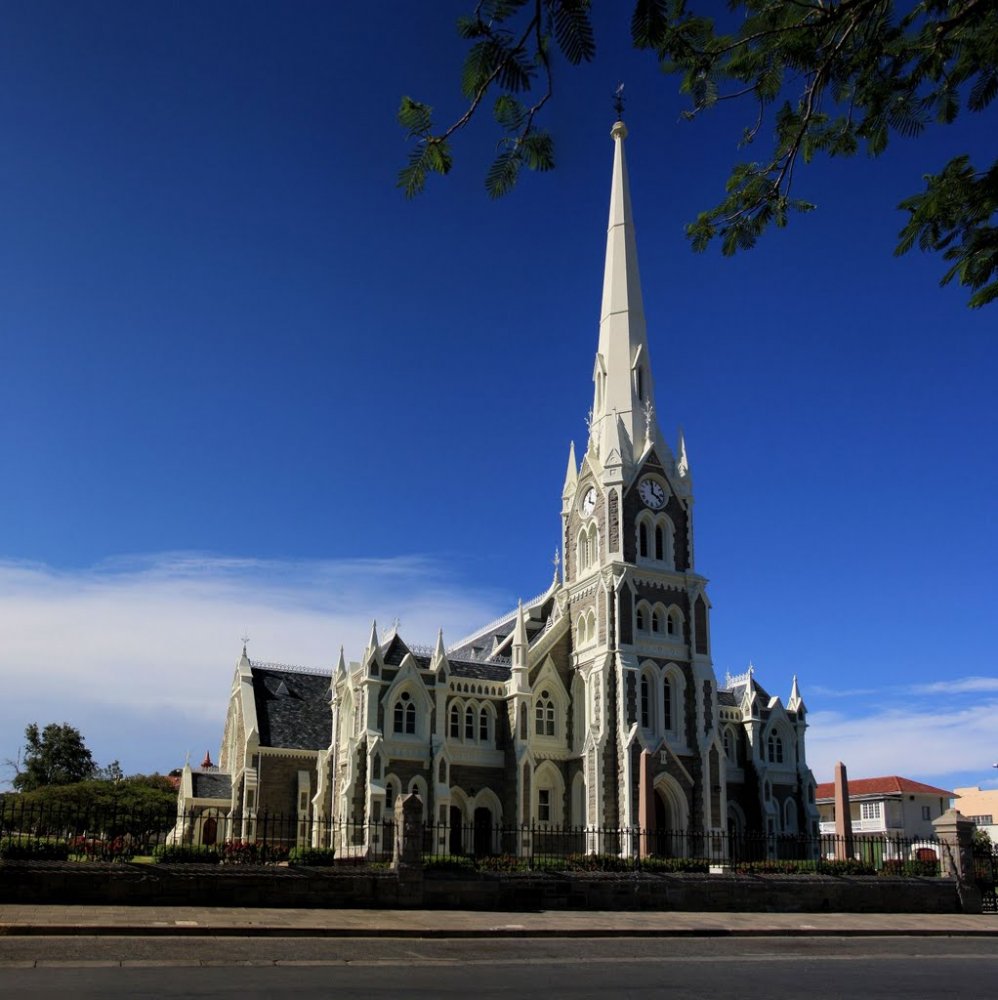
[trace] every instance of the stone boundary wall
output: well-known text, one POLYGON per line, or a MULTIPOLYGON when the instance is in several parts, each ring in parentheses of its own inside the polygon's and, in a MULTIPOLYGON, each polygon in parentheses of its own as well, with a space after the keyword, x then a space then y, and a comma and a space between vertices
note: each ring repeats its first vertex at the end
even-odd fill
POLYGON ((469 909, 499 911, 570 910, 732 912, 960 913, 956 881, 944 878, 905 878, 868 877, 611 874, 500 874, 471 877, 406 871, 213 866, 4 862, 0 864, 0 902, 48 904, 226 906, 321 908, 378 908, 469 909))

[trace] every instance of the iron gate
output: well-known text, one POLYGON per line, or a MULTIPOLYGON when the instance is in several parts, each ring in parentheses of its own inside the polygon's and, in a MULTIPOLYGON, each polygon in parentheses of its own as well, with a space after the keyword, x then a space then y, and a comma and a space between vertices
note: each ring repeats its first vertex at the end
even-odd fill
POLYGON ((996 884, 998 873, 998 851, 994 845, 988 844, 974 846, 974 878, 981 892, 984 912, 994 913, 998 912, 998 898, 996 898, 996 884))

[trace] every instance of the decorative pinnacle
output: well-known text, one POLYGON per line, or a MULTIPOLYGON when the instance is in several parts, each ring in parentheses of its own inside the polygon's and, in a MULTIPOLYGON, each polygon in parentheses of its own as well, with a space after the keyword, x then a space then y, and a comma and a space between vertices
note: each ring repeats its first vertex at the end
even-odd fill
POLYGON ((616 120, 622 121, 624 108, 624 99, 623 95, 624 87, 623 81, 618 83, 614 93, 614 101, 613 105, 616 116, 616 120))

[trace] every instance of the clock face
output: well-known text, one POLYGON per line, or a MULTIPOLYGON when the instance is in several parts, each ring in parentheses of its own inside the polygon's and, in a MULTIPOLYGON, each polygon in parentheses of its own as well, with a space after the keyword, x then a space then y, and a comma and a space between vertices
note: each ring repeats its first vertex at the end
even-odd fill
POLYGON ((667 498, 666 492, 663 486, 655 480, 650 478, 644 478, 639 485, 639 494, 644 503, 649 507, 653 509, 660 509, 665 506, 667 498))
POLYGON ((581 507, 582 513, 586 516, 590 516, 594 511, 596 503, 596 492, 594 487, 590 487, 584 496, 581 507))

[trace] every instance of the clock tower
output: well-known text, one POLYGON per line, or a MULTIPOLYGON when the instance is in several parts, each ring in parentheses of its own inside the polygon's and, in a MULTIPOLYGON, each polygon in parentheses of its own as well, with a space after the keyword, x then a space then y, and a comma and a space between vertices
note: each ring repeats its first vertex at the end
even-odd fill
POLYGON ((674 451, 660 432, 641 289, 624 145, 628 130, 620 120, 613 125, 614 157, 598 344, 593 371, 594 392, 586 450, 578 462, 572 445, 563 495, 564 599, 571 623, 573 668, 586 687, 584 755, 587 824, 598 826, 654 826, 661 829, 724 829, 725 808, 717 720, 717 686, 710 655, 709 610, 705 579, 696 573, 693 559, 692 480, 681 430, 674 451))

